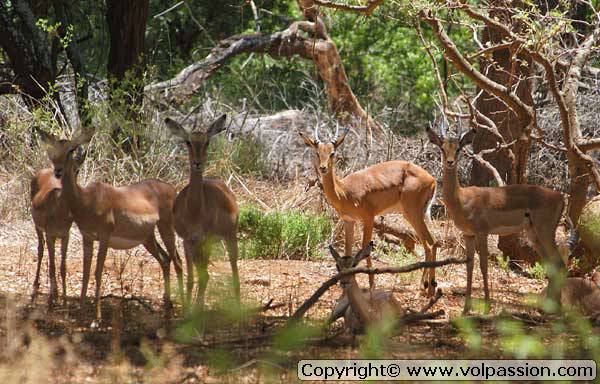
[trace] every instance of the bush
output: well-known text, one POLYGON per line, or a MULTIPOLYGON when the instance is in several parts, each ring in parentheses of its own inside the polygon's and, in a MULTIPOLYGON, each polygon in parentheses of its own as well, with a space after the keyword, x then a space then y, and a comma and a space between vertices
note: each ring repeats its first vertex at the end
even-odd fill
POLYGON ((207 172, 221 178, 227 178, 232 171, 241 174, 255 176, 261 176, 265 175, 267 168, 263 155, 266 151, 263 145, 258 141, 251 137, 240 137, 230 142, 223 134, 211 140, 209 148, 207 161, 208 165, 207 172))
POLYGON ((322 215, 309 214, 298 211, 264 213, 254 206, 243 206, 240 213, 239 225, 241 256, 249 259, 260 258, 313 258, 317 255, 320 246, 331 232, 331 223, 329 219, 322 215))

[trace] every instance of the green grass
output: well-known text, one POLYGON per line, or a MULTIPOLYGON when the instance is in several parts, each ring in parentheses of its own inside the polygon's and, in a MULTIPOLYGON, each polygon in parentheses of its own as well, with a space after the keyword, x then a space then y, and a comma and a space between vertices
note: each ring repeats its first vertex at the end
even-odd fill
POLYGON ((276 259, 280 258, 293 259, 299 259, 303 258, 312 259, 318 257, 319 251, 322 245, 331 233, 331 220, 323 215, 302 212, 295 210, 280 212, 265 213, 253 205, 241 207, 239 222, 239 229, 241 256, 248 259, 263 258, 276 259))

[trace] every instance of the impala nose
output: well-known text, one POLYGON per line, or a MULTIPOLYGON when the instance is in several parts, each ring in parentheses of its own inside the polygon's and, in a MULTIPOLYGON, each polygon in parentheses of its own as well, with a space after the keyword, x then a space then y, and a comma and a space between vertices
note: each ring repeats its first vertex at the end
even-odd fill
POLYGON ((448 160, 447 163, 448 166, 451 167, 454 165, 454 161, 452 160, 448 160))
POLYGON ((196 170, 200 170, 202 167, 202 163, 200 162, 195 162, 193 163, 196 170))
POLYGON ((60 169, 55 169, 54 172, 55 177, 59 179, 61 178, 62 174, 62 170, 60 169))
POLYGON ((322 165, 319 169, 322 174, 326 174, 327 172, 327 167, 323 166, 322 165))

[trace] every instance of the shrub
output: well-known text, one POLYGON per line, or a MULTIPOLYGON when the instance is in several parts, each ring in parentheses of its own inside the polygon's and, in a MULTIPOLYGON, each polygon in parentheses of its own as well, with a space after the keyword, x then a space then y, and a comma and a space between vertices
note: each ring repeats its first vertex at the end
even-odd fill
POLYGON ((242 137, 230 142, 223 134, 211 140, 208 156, 208 167, 207 172, 218 177, 224 178, 229 176, 232 171, 241 174, 256 176, 260 176, 265 175, 267 167, 262 154, 266 152, 262 143, 251 137, 242 137))
POLYGON ((309 214, 298 211, 264 213, 254 206, 242 206, 240 214, 239 225, 241 256, 247 258, 300 258, 304 256, 308 258, 314 258, 319 248, 331 231, 331 221, 323 215, 309 214))

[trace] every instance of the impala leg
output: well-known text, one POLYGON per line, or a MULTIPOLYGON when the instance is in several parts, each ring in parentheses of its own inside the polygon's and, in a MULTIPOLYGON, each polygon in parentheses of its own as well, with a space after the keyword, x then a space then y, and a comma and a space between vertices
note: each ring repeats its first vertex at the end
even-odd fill
POLYGON ((84 236, 83 241, 83 278, 80 299, 80 306, 83 306, 87 293, 90 275, 91 266, 93 254, 93 241, 88 239, 87 240, 84 236))
POLYGON ((186 294, 184 299, 185 307, 189 309, 191 304, 192 294, 194 283, 194 263, 196 259, 194 251, 194 244, 188 240, 184 240, 184 253, 186 261, 187 276, 186 285, 186 294))
POLYGON ((541 256, 543 260, 547 265, 549 283, 547 291, 549 297, 560 307, 561 303, 561 291, 566 278, 566 267, 555 244, 555 227, 542 228, 538 225, 534 227, 535 223, 532 223, 527 232, 529 238, 535 245, 536 249, 541 256))
POLYGON ((467 276, 467 282, 465 304, 463 311, 463 314, 468 314, 471 308, 472 279, 473 273, 474 264, 475 242, 475 237, 465 235, 464 238, 466 250, 467 264, 466 262, 467 276))
POLYGON ((67 302, 66 285, 66 263, 68 246, 70 235, 68 230, 65 235, 61 239, 61 258, 60 271, 62 287, 62 295, 65 306, 67 302))
POLYGON ((354 229, 355 223, 352 221, 345 221, 344 223, 345 237, 345 255, 349 256, 353 255, 352 251, 354 239, 354 229))
POLYGON ((196 257, 195 261, 196 271, 198 275, 198 290, 197 295, 196 302, 200 311, 204 312, 205 300, 205 294, 209 279, 208 266, 209 257, 208 252, 205 252, 204 246, 205 248, 204 240, 196 244, 196 257))
POLYGON ((238 307, 241 303, 240 292, 240 287, 239 274, 237 262, 238 258, 238 246, 237 239, 234 235, 231 239, 226 240, 226 244, 228 249, 229 259, 232 271, 232 281, 233 291, 238 307))
POLYGON ((172 304, 170 298, 170 262, 169 258, 162 254, 159 249, 154 234, 144 243, 144 246, 149 253, 157 260, 160 266, 162 271, 164 288, 163 296, 163 300, 165 312, 169 312, 172 308, 172 304))
POLYGON ((98 255, 97 257, 95 273, 95 280, 96 284, 95 289, 95 316, 96 320, 101 320, 101 305, 100 301, 102 289, 102 284, 103 270, 106 257, 108 249, 108 239, 102 239, 99 243, 98 255))
POLYGON ((163 222, 159 222, 158 225, 159 232, 162 240, 165 245, 170 260, 173 261, 174 267, 177 275, 179 295, 180 295, 182 301, 185 301, 185 297, 183 281, 183 271, 182 262, 179 254, 177 251, 176 245, 175 234, 172 228, 172 225, 163 222))
MULTIPOLYGON (((367 244, 371 241, 372 237, 372 233, 374 224, 374 216, 363 220, 363 234, 362 245, 361 249, 367 246, 367 244)), ((374 275, 369 274, 369 287, 371 291, 374 289, 374 275)), ((372 259, 370 253, 366 260, 368 269, 372 267, 372 259)), ((352 253, 347 254, 352 256, 352 253)))
POLYGON ((482 275, 484 287, 485 307, 484 313, 489 313, 490 307, 490 298, 488 280, 488 259, 489 255, 488 252, 487 235, 480 234, 476 237, 477 245, 478 250, 480 258, 480 268, 482 275))
MULTIPOLYGON (((434 247, 435 241, 425 221, 423 212, 417 206, 411 205, 407 202, 404 208, 405 211, 404 216, 415 231, 424 249, 426 261, 431 262, 435 261, 436 257, 434 247)), ((435 293, 437 283, 435 279, 435 268, 427 268, 423 270, 422 281, 422 288, 426 290, 427 296, 432 297, 435 293)))
POLYGON ((55 247, 56 237, 50 235, 46 232, 46 239, 48 250, 49 273, 50 283, 50 292, 48 304, 51 308, 57 299, 58 293, 56 277, 55 252, 55 247))
POLYGON ((31 303, 33 304, 37 295, 39 288, 39 279, 41 270, 41 266, 43 258, 45 242, 43 231, 42 231, 36 227, 36 232, 38 241, 37 256, 37 262, 35 279, 34 280, 32 293, 31 298, 31 303))

